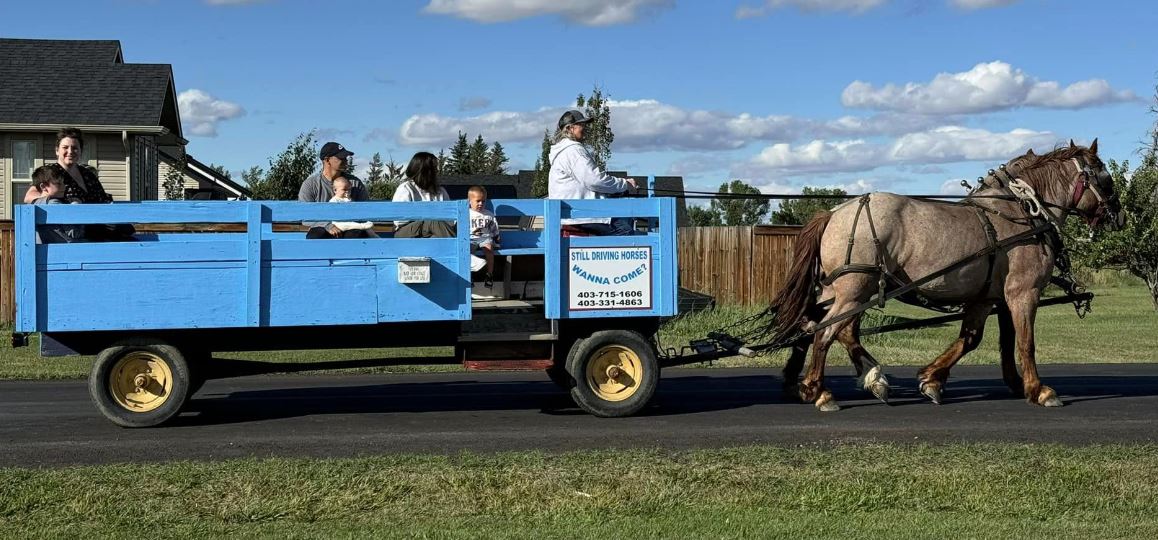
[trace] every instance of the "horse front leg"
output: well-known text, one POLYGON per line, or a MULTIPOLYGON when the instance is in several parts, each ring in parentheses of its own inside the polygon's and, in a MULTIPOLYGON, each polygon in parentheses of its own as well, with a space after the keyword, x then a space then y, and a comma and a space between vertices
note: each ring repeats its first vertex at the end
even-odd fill
POLYGON ((862 317, 858 316, 838 334, 837 338, 846 349, 851 362, 856 370, 858 378, 858 384, 862 389, 870 392, 882 402, 888 403, 890 387, 879 362, 864 348, 860 340, 860 325, 862 317))
POLYGON ((1034 327, 1036 312, 1041 290, 1034 288, 1007 299, 1014 328, 1016 332, 1016 343, 1021 363, 1024 394, 1029 403, 1049 407, 1059 407, 1063 404, 1053 389, 1042 384, 1039 378, 1036 365, 1034 327))
POLYGON ((938 405, 942 403, 942 394, 952 367, 966 354, 977 348, 983 337, 986 320, 992 307, 988 302, 977 302, 966 306, 964 311, 961 330, 957 339, 949 345, 947 349, 932 362, 918 372, 919 389, 921 393, 938 405))
POLYGON ((1002 305, 997 308, 997 317, 999 325, 999 347, 1001 359, 1002 379, 1015 397, 1024 397, 1023 381, 1016 365, 1016 354, 1015 349, 1016 345, 1015 334, 1016 334, 1012 318, 1007 306, 1002 305))

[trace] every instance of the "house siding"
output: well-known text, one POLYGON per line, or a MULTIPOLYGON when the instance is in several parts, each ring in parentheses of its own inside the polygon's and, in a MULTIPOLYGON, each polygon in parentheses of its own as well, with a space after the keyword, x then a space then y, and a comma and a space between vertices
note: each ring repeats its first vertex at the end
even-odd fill
MULTIPOLYGON (((159 160, 158 181, 161 185, 158 191, 158 200, 165 200, 165 197, 163 184, 173 167, 167 161, 159 160)), ((187 173, 183 173, 182 189, 199 189, 201 186, 197 179, 187 173)))
POLYGON ((128 164, 126 151, 119 135, 105 134, 100 134, 86 137, 86 145, 85 154, 88 158, 88 164, 98 170, 99 178, 106 192, 110 194, 116 201, 130 201, 128 164))
POLYGON ((7 136, 4 134, 0 133, 0 219, 11 219, 14 217, 10 214, 7 193, 9 189, 9 185, 7 172, 8 162, 11 158, 9 154, 7 136))

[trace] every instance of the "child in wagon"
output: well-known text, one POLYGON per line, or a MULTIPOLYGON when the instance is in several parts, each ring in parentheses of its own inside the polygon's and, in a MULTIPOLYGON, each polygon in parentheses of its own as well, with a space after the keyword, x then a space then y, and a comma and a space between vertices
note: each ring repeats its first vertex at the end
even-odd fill
MULTIPOLYGON (((352 184, 345 176, 337 176, 332 180, 334 196, 328 201, 332 203, 347 203, 352 202, 350 195, 352 184)), ((373 223, 368 221, 366 222, 333 222, 333 225, 344 233, 347 231, 360 231, 364 233, 366 237, 376 238, 377 234, 373 230, 373 223)))
MULTIPOLYGON (((41 195, 31 203, 35 205, 60 204, 70 203, 79 204, 81 200, 65 200, 65 176, 67 172, 56 163, 39 167, 33 172, 33 179, 34 185, 41 195)), ((38 227, 37 235, 40 243, 69 243, 85 241, 84 227, 75 225, 52 225, 38 227)))
POLYGON ((481 251, 486 261, 486 271, 485 286, 493 287, 494 250, 498 248, 500 237, 500 230, 495 217, 493 213, 485 208, 487 197, 487 190, 482 185, 474 185, 469 188, 468 192, 470 227, 470 247, 472 255, 481 251))

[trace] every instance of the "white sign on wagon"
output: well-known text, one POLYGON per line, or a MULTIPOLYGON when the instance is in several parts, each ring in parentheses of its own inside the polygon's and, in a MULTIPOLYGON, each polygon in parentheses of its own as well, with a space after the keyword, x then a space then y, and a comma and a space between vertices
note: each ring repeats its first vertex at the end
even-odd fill
POLYGON ((430 283, 430 257, 400 257, 398 260, 398 283, 405 284, 423 284, 430 283))
POLYGON ((639 247, 596 247, 570 248, 568 256, 569 294, 569 310, 652 310, 652 267, 651 246, 639 247))

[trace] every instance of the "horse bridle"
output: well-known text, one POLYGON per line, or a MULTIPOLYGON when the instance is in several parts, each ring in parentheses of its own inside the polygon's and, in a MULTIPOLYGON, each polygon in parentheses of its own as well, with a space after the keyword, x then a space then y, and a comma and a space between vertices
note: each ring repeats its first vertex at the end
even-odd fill
POLYGON ((1070 210, 1082 217, 1090 227, 1095 227, 1103 218, 1108 216, 1111 222, 1116 222, 1112 203, 1117 201, 1117 193, 1113 193, 1109 198, 1102 193, 1103 188, 1099 187, 1107 182, 1112 182, 1112 178, 1109 172, 1104 168, 1099 171, 1095 171, 1084 158, 1076 157, 1071 159, 1077 170, 1078 178, 1074 185, 1071 201, 1071 206, 1070 210), (1092 192, 1099 203, 1093 213, 1079 209, 1078 205, 1086 190, 1092 192))

